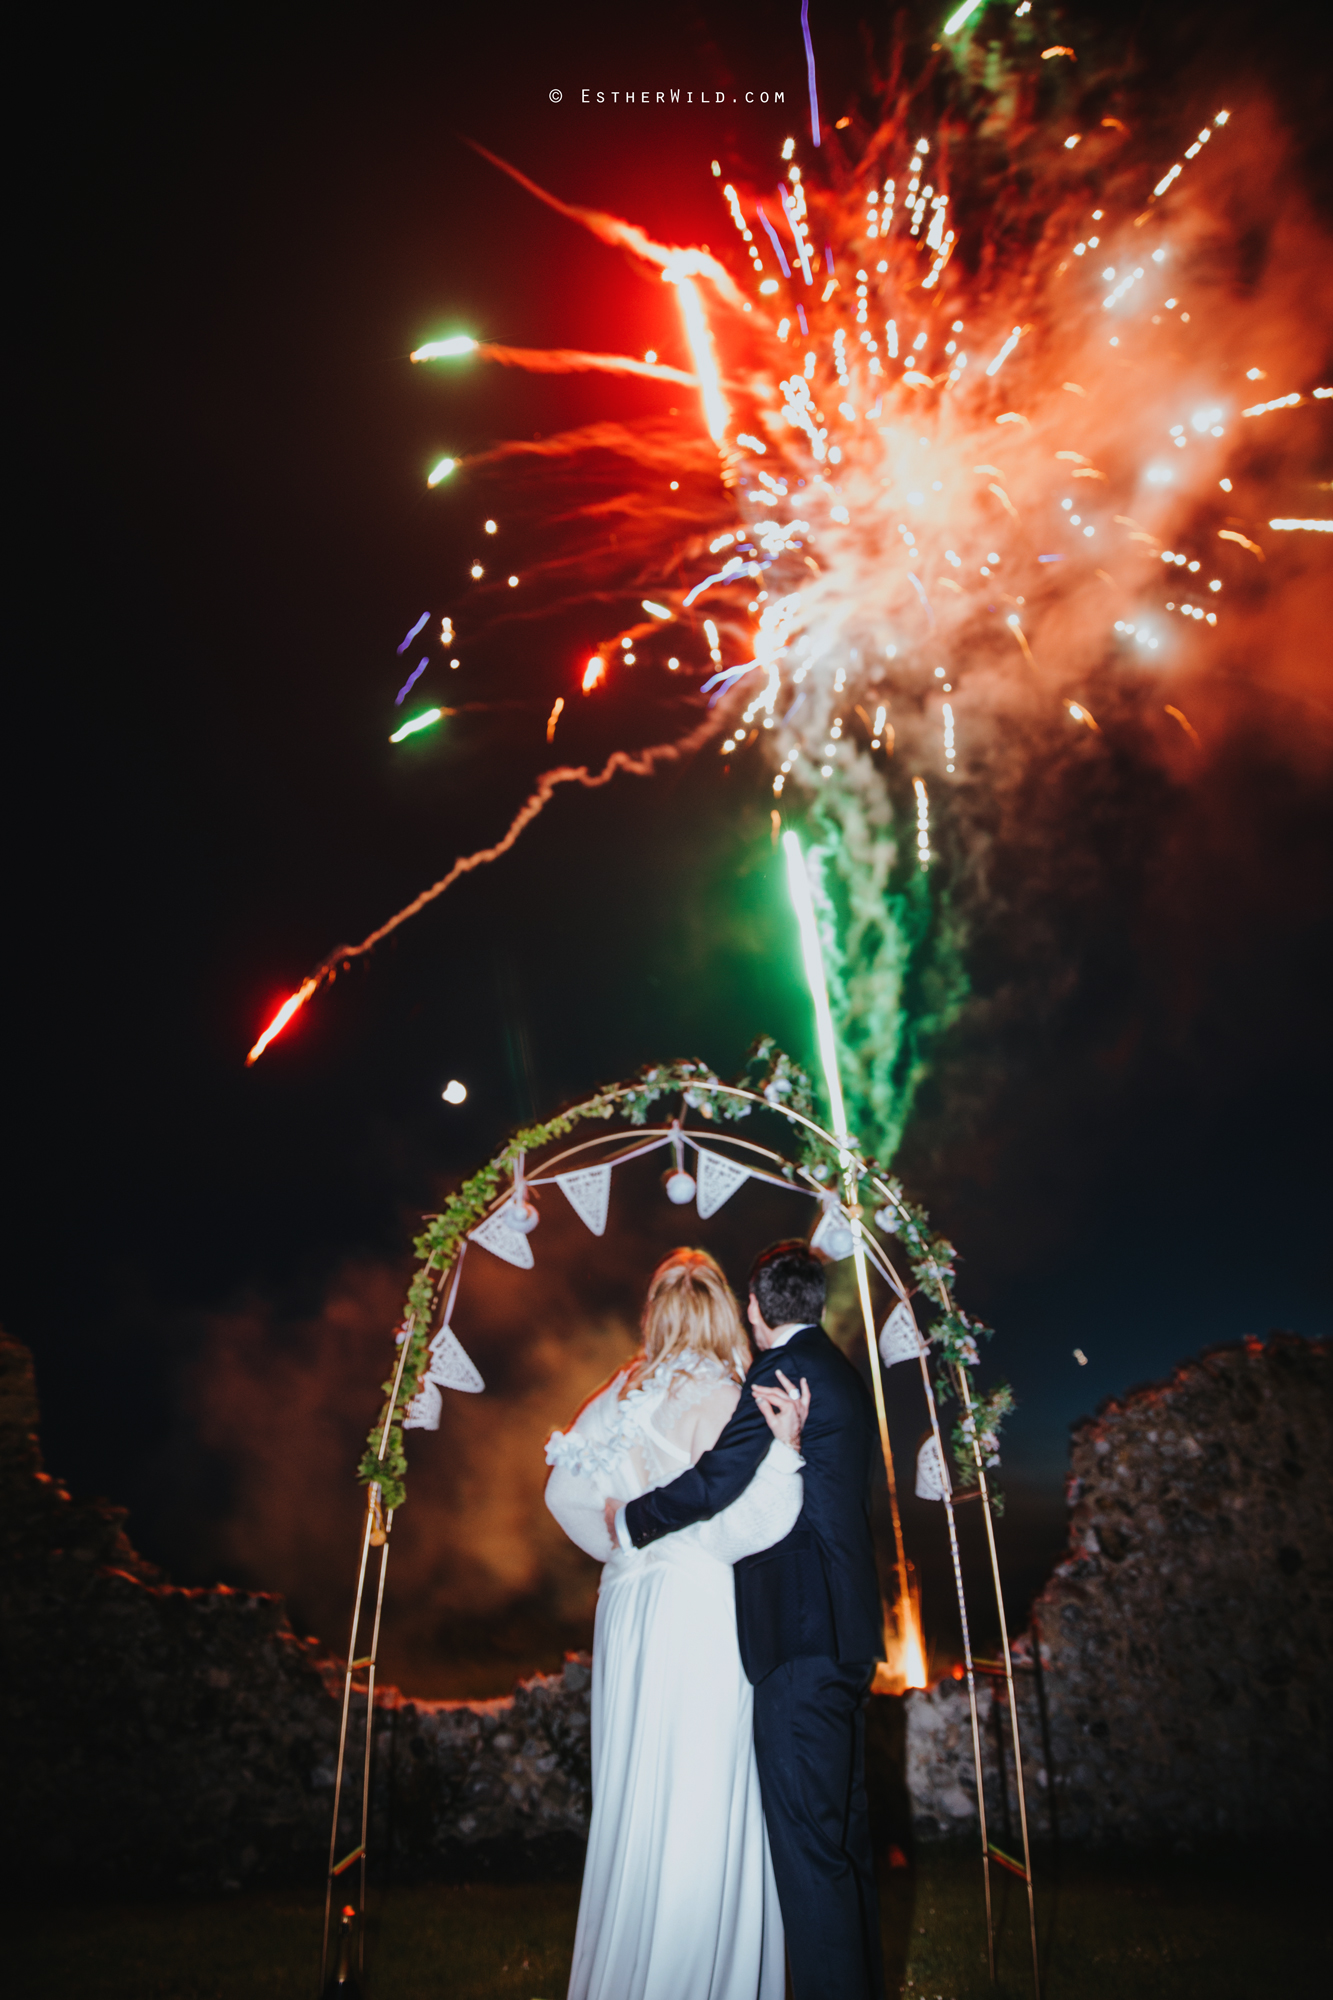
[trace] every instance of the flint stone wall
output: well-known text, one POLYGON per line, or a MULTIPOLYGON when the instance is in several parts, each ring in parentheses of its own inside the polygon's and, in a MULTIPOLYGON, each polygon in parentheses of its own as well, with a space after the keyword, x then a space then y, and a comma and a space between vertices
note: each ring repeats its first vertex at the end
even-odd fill
MULTIPOLYGON (((1333 1699, 1333 1351, 1329 1343, 1280 1334, 1218 1348, 1177 1368, 1170 1380, 1111 1402, 1073 1431, 1069 1482, 1070 1548, 1034 1606, 1031 1631, 1016 1643, 1018 1700, 1030 1825, 1035 1836, 1091 1841, 1317 1837, 1330 1827, 1330 1709, 1333 1699)), ((976 1788, 966 1687, 952 1680, 907 1698, 907 1780, 918 1838, 976 1833, 976 1788)), ((1018 1838, 1012 1761, 1001 1767, 996 1711, 1005 1687, 981 1675, 979 1688, 990 1837, 1003 1846, 1018 1838)))
MULTIPOLYGON (((344 1663, 291 1630, 280 1598, 269 1594, 173 1587, 134 1551, 123 1530, 123 1510, 76 1502, 41 1469, 31 1357, 0 1334, 0 1735, 4 1744, 5 1868, 19 1880, 202 1890, 257 1882, 320 1881, 327 1866, 344 1663)), ((569 1658, 562 1674, 524 1681, 509 1699, 470 1703, 410 1701, 391 1688, 377 1694, 371 1857, 396 1878, 549 1875, 579 1868, 589 1806, 589 1661, 569 1658)), ((358 1845, 365 1701, 361 1694, 349 1738, 350 1798, 340 1817, 339 1855, 358 1845)))
MULTIPOLYGON (((1073 1433, 1070 1546, 1015 1648, 1030 1820, 1034 1835, 1087 1841, 1319 1835, 1329 1824, 1329 1666, 1333 1651, 1333 1438, 1330 1345, 1280 1336, 1207 1353, 1162 1384, 1113 1403, 1073 1433)), ((321 1881, 327 1860, 344 1663, 292 1630, 275 1595, 172 1588, 128 1543, 119 1509, 76 1502, 41 1470, 31 1357, 0 1334, 0 1711, 8 1871, 15 1880, 200 1890, 258 1882, 321 1881)), ((547 1876, 579 1870, 589 1807, 589 1664, 585 1655, 493 1702, 415 1702, 388 1688, 376 1697, 371 1854, 395 1879, 547 1876)), ((916 1838, 976 1835, 976 1800, 966 1688, 951 1680, 907 1699, 904 1751, 895 1700, 875 1702, 877 1805, 894 1804, 904 1760, 916 1838)), ((1018 1841, 1012 1768, 1001 1753, 995 1703, 1004 1686, 980 1677, 990 1838, 1013 1852, 1018 1841)), ((364 1698, 355 1701, 338 1854, 358 1845, 364 1698)))

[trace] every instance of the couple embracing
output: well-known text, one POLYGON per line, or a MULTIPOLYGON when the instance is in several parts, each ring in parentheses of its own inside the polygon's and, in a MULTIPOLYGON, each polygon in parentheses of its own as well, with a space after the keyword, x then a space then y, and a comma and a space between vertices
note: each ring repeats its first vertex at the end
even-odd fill
POLYGON ((604 1565, 596 1612, 592 1694, 592 1813, 569 2000, 784 2000, 784 1947, 795 2000, 880 2000, 884 1989, 864 1773, 864 1707, 883 1635, 868 1505, 875 1436, 871 1399, 857 1372, 823 1331, 824 1268, 804 1240, 764 1250, 750 1272, 747 1307, 755 1357, 721 1268, 702 1250, 676 1250, 653 1274, 642 1319, 642 1349, 548 1444, 547 1505, 567 1535, 604 1565))

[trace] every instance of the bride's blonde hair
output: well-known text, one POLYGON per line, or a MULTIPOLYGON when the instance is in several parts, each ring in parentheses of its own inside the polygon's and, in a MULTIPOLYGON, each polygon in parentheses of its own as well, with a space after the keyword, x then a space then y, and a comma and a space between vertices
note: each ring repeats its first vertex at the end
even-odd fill
POLYGON ((715 1358, 734 1379, 741 1380, 748 1365, 747 1342, 735 1299, 720 1266, 707 1252, 680 1247, 663 1260, 651 1278, 641 1321, 643 1348, 635 1373, 641 1384, 675 1358, 688 1353, 715 1358))

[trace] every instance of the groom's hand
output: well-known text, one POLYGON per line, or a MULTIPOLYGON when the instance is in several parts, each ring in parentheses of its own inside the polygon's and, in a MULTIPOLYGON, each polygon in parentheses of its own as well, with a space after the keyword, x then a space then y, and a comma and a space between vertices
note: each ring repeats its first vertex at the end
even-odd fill
POLYGON ((616 1516, 623 1503, 617 1498, 613 1497, 606 1500, 604 1504, 604 1519, 609 1540, 614 1548, 618 1548, 619 1544, 616 1529, 616 1516))
POLYGON ((782 1386, 781 1390, 758 1384, 752 1386, 752 1394, 775 1437, 798 1452, 803 1428, 809 1412, 811 1398, 808 1382, 802 1377, 799 1393, 791 1382, 779 1369, 778 1380, 782 1386))

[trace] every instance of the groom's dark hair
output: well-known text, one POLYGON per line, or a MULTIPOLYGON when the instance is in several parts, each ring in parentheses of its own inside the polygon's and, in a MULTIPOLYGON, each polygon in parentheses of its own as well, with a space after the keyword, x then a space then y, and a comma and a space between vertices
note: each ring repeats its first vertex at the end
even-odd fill
POLYGON ((823 1314, 826 1291, 824 1265, 804 1239, 787 1239, 769 1246, 756 1257, 749 1274, 749 1286, 765 1324, 772 1328, 791 1323, 819 1323, 823 1314))

